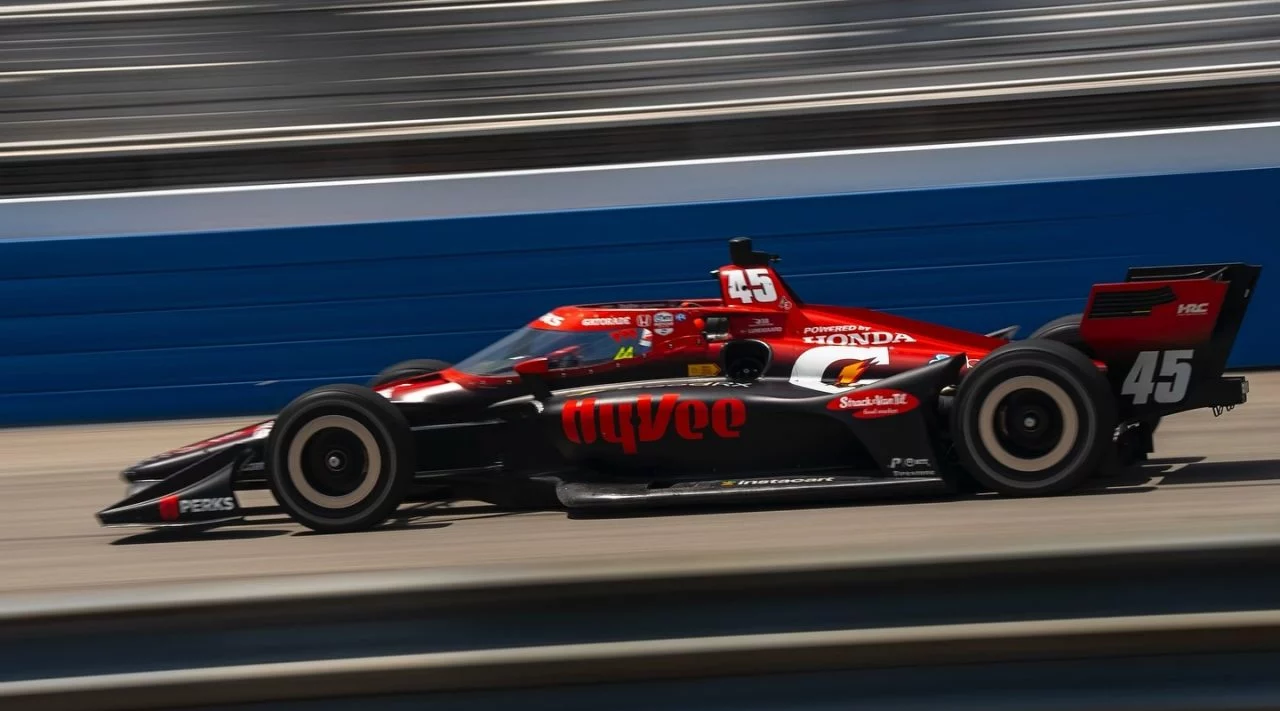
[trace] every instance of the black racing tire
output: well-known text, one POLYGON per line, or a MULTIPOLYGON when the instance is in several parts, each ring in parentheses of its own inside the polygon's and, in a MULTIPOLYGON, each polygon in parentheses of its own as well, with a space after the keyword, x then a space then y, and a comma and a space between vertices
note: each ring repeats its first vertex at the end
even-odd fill
MULTIPOLYGON (((1083 315, 1078 313, 1063 316, 1048 322, 1044 324, 1029 336, 1028 339, 1043 339, 1056 341, 1070 346, 1092 358, 1097 356, 1086 344, 1080 334, 1080 325, 1083 315)), ((1152 416, 1143 420, 1140 426, 1146 431, 1146 437, 1151 437, 1160 424, 1161 420, 1160 416, 1152 416)), ((1136 456, 1135 462, 1146 458, 1145 453, 1136 456)))
POLYGON ((1039 339, 1055 341, 1066 344, 1088 355, 1093 356, 1080 334, 1080 324, 1084 315, 1077 313, 1063 316, 1045 323, 1028 336, 1026 340, 1039 339))
POLYGON ((371 388, 377 388, 384 384, 411 377, 433 373, 449 368, 452 364, 441 360, 429 359, 413 359, 394 364, 382 370, 367 384, 371 388))
POLYGON ((951 430, 958 457, 965 471, 984 487, 1010 497, 1048 496, 1070 491, 1101 469, 1109 454, 1116 425, 1116 405, 1105 377, 1086 355, 1063 343, 1039 339, 1016 341, 992 350, 960 383, 952 411, 951 430))
POLYGON ((277 416, 266 446, 268 484, 279 505, 295 520, 316 532, 329 533, 351 532, 370 529, 386 521, 405 498, 414 479, 415 455, 409 423, 402 413, 386 399, 370 389, 354 385, 341 384, 318 387, 296 398, 277 416))

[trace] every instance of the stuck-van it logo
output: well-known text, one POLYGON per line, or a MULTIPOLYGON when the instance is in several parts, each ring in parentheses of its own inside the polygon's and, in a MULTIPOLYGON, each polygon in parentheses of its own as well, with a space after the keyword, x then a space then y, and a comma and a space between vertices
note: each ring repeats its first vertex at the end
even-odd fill
POLYGON ((909 393, 890 389, 857 390, 856 394, 843 395, 828 402, 828 409, 840 411, 849 411, 854 418, 867 419, 898 415, 915 409, 919 404, 919 399, 909 393))
POLYGON ((745 402, 735 398, 718 399, 709 403, 702 400, 681 398, 677 393, 663 394, 656 402, 650 394, 640 395, 635 402, 597 403, 595 398, 566 401, 561 414, 563 432, 567 440, 575 444, 591 444, 598 440, 619 445, 626 454, 635 454, 639 442, 653 442, 665 438, 672 429, 680 439, 691 441, 703 440, 708 434, 725 439, 739 438, 747 416, 745 402))

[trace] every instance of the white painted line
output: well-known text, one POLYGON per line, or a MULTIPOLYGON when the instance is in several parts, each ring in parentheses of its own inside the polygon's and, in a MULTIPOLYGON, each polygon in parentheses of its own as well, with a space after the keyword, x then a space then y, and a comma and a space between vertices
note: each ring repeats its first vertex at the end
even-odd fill
MULTIPOLYGON (((513 0, 505 2, 467 3, 450 3, 425 7, 410 7, 391 9, 379 9, 348 13, 349 14, 398 14, 403 13, 501 9, 527 7, 573 5, 594 5, 617 2, 620 0, 513 0)), ((408 3, 386 3, 383 5, 404 4, 408 3)), ((423 1, 411 4, 422 5, 423 1)))
POLYGON ((11 13, 41 12, 73 10, 108 9, 146 7, 186 4, 197 4, 206 3, 210 0, 88 0, 79 2, 62 2, 16 5, 11 5, 4 8, 4 12, 11 13))
POLYGON ((1133 138, 1241 132, 1257 130, 1280 129, 1280 120, 1223 125, 1123 131, 1055 136, 987 140, 904 146, 896 146, 790 153, 630 163, 608 165, 496 171, 432 175, 244 185, 84 194, 6 198, 0 199, 0 205, 85 201, 116 199, 237 193, 414 183, 453 182, 510 177, 618 172, 663 168, 774 162, 819 158, 846 157, 902 153, 924 153, 932 151, 956 151, 977 148, 1006 147, 1100 141, 1133 138))
POLYGON ((55 75, 97 73, 111 73, 184 69, 191 69, 272 63, 285 60, 245 60, 247 61, 216 62, 181 64, 143 65, 116 67, 102 67, 32 70, 0 72, 0 78, 7 77, 31 77, 55 75))
POLYGON ((640 51, 646 51, 679 48, 726 46, 807 41, 822 39, 890 34, 894 30, 862 30, 858 31, 814 33, 795 35, 776 35, 757 37, 661 42, 598 47, 575 48, 555 51, 547 54, 577 54, 640 51))
MULTIPOLYGON (((499 127, 504 122, 533 122, 531 126, 549 126, 565 119, 600 117, 609 120, 635 119, 636 114, 672 112, 683 112, 682 117, 708 115, 709 110, 735 110, 754 107, 864 97, 963 91, 991 88, 1009 87, 1030 86, 1037 90, 1055 88, 1067 83, 1183 74, 1190 75, 1267 68, 1280 68, 1280 60, 1272 61, 1065 76, 1051 79, 1038 78, 993 82, 971 82, 843 92, 835 92, 702 102, 684 102, 624 108, 609 108, 503 114, 376 122, 354 122, 255 128, 114 136, 91 139, 62 139, 0 143, 0 156, 57 154, 54 150, 46 153, 16 152, 31 149, 75 146, 70 152, 92 152, 87 146, 109 144, 108 150, 123 150, 130 147, 110 144, 182 141, 178 147, 205 145, 194 141, 224 137, 258 136, 283 133, 342 132, 373 129, 380 130, 407 127, 427 127, 472 122, 460 128, 499 127)), ((304 136, 288 135, 276 140, 318 139, 326 136, 304 136)), ((239 139, 237 145, 252 144, 253 140, 239 139)))
POLYGON ((1209 9, 1216 10, 1238 7, 1278 5, 1277 0, 1240 0, 1236 2, 1221 2, 1178 5, 1154 5, 1149 7, 1060 13, 1061 14, 1030 15, 1023 17, 956 23, 964 25, 979 25, 1050 21, 1147 14, 1159 14, 1175 12, 1186 12, 1209 9))
POLYGON ((250 5, 218 5, 193 8, 176 8, 133 10, 112 10, 36 13, 12 15, 6 15, 0 12, 0 19, 7 20, 46 19, 54 19, 78 17, 89 17, 98 18, 120 16, 148 15, 155 16, 167 14, 206 12, 225 10, 240 10, 255 7, 250 5))

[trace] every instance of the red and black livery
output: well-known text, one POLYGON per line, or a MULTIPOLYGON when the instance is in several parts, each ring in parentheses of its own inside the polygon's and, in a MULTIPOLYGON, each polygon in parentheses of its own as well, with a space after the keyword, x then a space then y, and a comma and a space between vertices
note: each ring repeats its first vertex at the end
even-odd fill
POLYGON ((836 498, 889 489, 956 491, 990 490, 1009 496, 1045 496, 1069 491, 1100 470, 1132 463, 1153 451, 1152 435, 1162 417, 1196 408, 1228 408, 1246 402, 1247 381, 1222 374, 1261 267, 1238 263, 1130 269, 1123 282, 1094 285, 1082 314, 1064 316, 1015 341, 1016 326, 983 335, 862 308, 805 304, 774 269, 777 256, 754 250, 749 238, 730 240, 730 262, 715 271, 722 297, 566 306, 553 310, 457 364, 422 360, 393 365, 366 386, 331 384, 300 395, 271 420, 150 458, 124 471, 128 496, 97 515, 103 525, 209 526, 243 517, 236 490, 267 487, 288 514, 311 529, 335 533, 377 526, 408 498, 479 500, 515 507, 587 509, 761 499, 836 498))

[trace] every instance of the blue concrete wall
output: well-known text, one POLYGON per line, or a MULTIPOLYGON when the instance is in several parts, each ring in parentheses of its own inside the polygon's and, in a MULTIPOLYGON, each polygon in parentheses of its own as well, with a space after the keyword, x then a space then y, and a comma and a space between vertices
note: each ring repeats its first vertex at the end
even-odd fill
MULTIPOLYGON (((251 231, 0 242, 0 425, 272 412, 303 390, 327 381, 361 382, 388 363, 413 356, 457 359, 556 305, 607 299, 715 295, 716 287, 707 271, 724 262, 728 237, 753 235, 761 248, 782 254, 781 272, 811 302, 855 303, 980 331, 1018 323, 1028 330, 1057 315, 1079 310, 1093 281, 1121 278, 1128 265, 1238 260, 1277 265, 1276 196, 1280 194, 1280 168, 1232 172, 967 187, 780 199, 251 231)), ((1272 330, 1280 301, 1266 270, 1232 359, 1234 366, 1276 365, 1280 339, 1272 330)))

